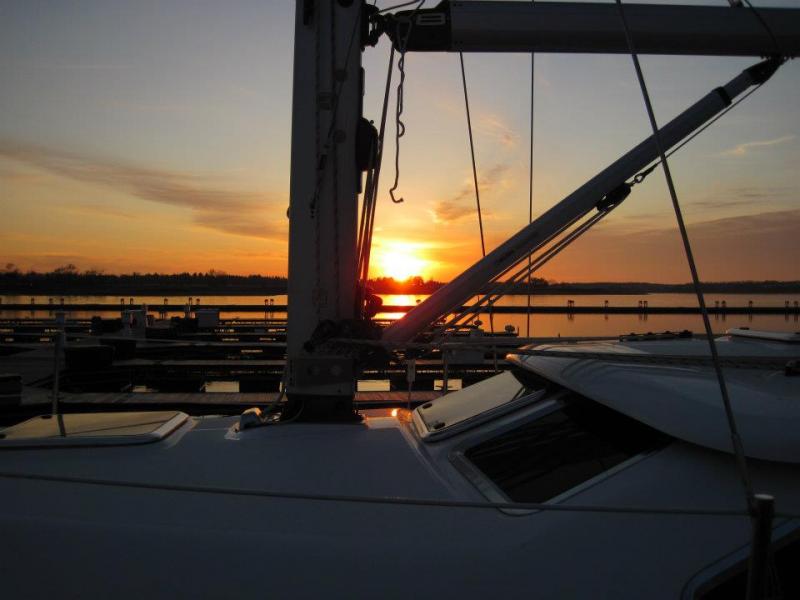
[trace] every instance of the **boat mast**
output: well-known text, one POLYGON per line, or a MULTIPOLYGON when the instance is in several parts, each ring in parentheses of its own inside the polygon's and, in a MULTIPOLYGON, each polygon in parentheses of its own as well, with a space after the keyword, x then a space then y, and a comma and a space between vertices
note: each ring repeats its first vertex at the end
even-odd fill
POLYGON ((296 0, 291 158, 287 346, 287 391, 290 417, 314 420, 346 419, 351 417, 355 380, 353 359, 339 355, 332 355, 314 347, 315 332, 326 323, 338 323, 355 318, 357 213, 360 173, 356 158, 356 141, 362 105, 361 32, 362 1, 350 0, 296 0))

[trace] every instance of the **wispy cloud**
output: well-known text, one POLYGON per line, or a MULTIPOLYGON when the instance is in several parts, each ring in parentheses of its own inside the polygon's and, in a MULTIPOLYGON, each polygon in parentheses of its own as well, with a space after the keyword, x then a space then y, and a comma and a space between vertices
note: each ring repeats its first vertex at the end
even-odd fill
POLYGON ((715 200, 708 200, 694 201, 688 204, 689 206, 706 210, 710 210, 726 208, 732 208, 742 206, 747 206, 753 203, 753 199, 717 199, 715 200))
MULTIPOLYGON (((65 178, 110 188, 152 202, 189 209, 196 225, 225 233, 263 238, 280 238, 285 235, 285 219, 271 220, 268 216, 268 210, 276 211, 278 203, 261 192, 238 190, 227 186, 217 178, 173 171, 140 167, 121 161, 99 160, 73 153, 30 144, 0 140, 0 157, 21 162, 65 178)), ((285 214, 283 210, 277 210, 279 216, 285 214)))
POLYGON ((63 211, 76 214, 87 215, 99 215, 109 217, 125 219, 135 219, 137 215, 114 206, 97 203, 74 203, 64 204, 60 207, 63 211))
POLYGON ((688 207, 704 210, 711 210, 735 208, 750 206, 755 206, 757 201, 766 199, 777 200, 793 198, 796 194, 796 190, 788 186, 772 186, 767 185, 758 187, 744 186, 727 186, 712 190, 704 197, 687 203, 688 207))
POLYGON ((519 134, 506 124, 504 120, 498 116, 493 114, 485 114, 478 117, 476 129, 480 132, 495 139, 505 146, 510 147, 514 147, 518 144, 519 134))
POLYGON ((33 68, 39 69, 56 70, 96 71, 115 70, 121 70, 133 68, 131 64, 109 63, 51 63, 47 64, 39 64, 33 65, 33 68))
POLYGON ((440 201, 435 205, 434 212, 434 220, 438 223, 448 223, 457 221, 475 212, 475 208, 462 204, 457 204, 451 201, 440 201))
MULTIPOLYGON (((434 207, 432 215, 436 223, 446 223, 453 222, 475 213, 475 206, 463 203, 466 199, 474 197, 474 183, 471 177, 462 186, 457 193, 447 200, 438 201, 434 207)), ((501 185, 509 168, 508 164, 497 164, 478 176, 479 188, 480 193, 494 186, 501 185)))
POLYGON ((772 146, 785 143, 794 140, 796 136, 794 135, 786 135, 780 137, 768 140, 762 140, 742 143, 721 153, 724 156, 745 156, 751 149, 772 146))
MULTIPOLYGON (((800 221, 800 209, 760 213, 691 222, 687 225, 701 276, 706 280, 777 279, 797 279, 796 257, 800 252, 800 238, 796 234, 800 221)), ((683 281, 689 276, 679 235, 675 223, 664 223, 648 230, 630 231, 622 226, 591 231, 544 269, 543 275, 563 280, 601 281, 607 280, 650 281, 683 281)))

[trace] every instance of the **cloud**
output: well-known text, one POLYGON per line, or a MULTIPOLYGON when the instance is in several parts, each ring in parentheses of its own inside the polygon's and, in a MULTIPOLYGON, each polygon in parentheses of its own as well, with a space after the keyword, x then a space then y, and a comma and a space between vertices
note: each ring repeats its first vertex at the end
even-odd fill
POLYGON ((91 71, 114 70, 121 70, 134 68, 129 64, 105 63, 52 63, 50 64, 41 64, 33 65, 34 68, 52 70, 84 70, 91 71))
MULTIPOLYGON (((451 198, 437 202, 432 213, 435 222, 440 223, 453 222, 475 213, 476 208, 471 204, 461 204, 465 200, 474 198, 474 183, 471 176, 451 198)), ((485 172, 478 175, 478 189, 482 193, 489 189, 503 184, 504 176, 509 169, 508 164, 497 164, 485 172)), ((484 216, 489 214, 484 208, 482 212, 484 216)))
POLYGON ((440 201, 435 205, 433 217, 436 222, 441 223, 445 223, 454 222, 475 212, 475 208, 449 201, 440 201))
POLYGON ((99 215, 109 217, 125 219, 135 219, 136 215, 134 213, 120 209, 114 206, 95 203, 71 203, 60 206, 61 210, 72 213, 84 215, 99 215))
POLYGON ((756 187, 744 186, 727 186, 710 192, 704 198, 687 202, 687 208, 694 208, 704 210, 712 210, 733 208, 758 205, 757 200, 776 200, 792 198, 796 195, 796 189, 788 186, 765 186, 756 187))
POLYGON ((480 132, 496 139, 503 145, 509 147, 514 147, 518 144, 519 137, 518 133, 508 126, 499 116, 492 114, 485 114, 478 117, 476 129, 480 132))
MULTIPOLYGON (((800 255, 800 237, 796 233, 800 224, 800 209, 787 210, 738 216, 688 223, 687 228, 702 280, 797 279, 796 256, 800 255)), ((632 232, 618 227, 590 231, 544 268, 542 275, 562 280, 602 281, 606 280, 651 281, 670 282, 687 280, 688 272, 685 256, 677 229, 673 222, 667 226, 632 232)))
MULTIPOLYGON (((0 140, 0 157, 22 162, 62 177, 90 184, 103 186, 152 202, 189 209, 196 225, 230 234, 264 238, 283 238, 286 228, 285 219, 271 220, 266 217, 271 204, 274 213, 277 203, 260 192, 237 190, 224 185, 216 178, 173 171, 145 168, 120 161, 99 160, 76 154, 35 145, 4 140, 0 140)), ((99 212, 101 208, 84 205, 84 209, 99 212)), ((285 211, 281 210, 277 213, 283 215, 285 211)))
POLYGON ((713 200, 693 201, 687 204, 687 206, 704 209, 712 209, 731 208, 741 206, 752 205, 752 199, 742 199, 738 200, 734 199, 719 199, 717 200, 713 200))
POLYGON ((740 144, 732 148, 721 153, 722 156, 744 156, 753 148, 767 147, 785 143, 795 139, 796 135, 786 135, 774 139, 748 142, 740 144))

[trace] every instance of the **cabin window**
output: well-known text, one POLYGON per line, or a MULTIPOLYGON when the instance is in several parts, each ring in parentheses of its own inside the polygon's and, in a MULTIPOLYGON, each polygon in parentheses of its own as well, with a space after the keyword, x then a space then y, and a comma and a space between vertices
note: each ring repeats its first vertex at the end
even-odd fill
POLYGON ((639 454, 665 446, 671 438, 641 423, 596 403, 575 395, 571 395, 560 401, 557 409, 523 426, 475 446, 466 452, 466 457, 510 499, 519 502, 541 502, 549 500, 639 454))
MULTIPOLYGON (((767 597, 777 599, 800 598, 800 573, 797 568, 800 563, 800 533, 796 533, 789 538, 776 542, 773 546, 773 565, 768 583, 767 597)), ((693 598, 699 600, 745 600, 747 580, 747 560, 745 559, 714 583, 701 589, 693 598)))

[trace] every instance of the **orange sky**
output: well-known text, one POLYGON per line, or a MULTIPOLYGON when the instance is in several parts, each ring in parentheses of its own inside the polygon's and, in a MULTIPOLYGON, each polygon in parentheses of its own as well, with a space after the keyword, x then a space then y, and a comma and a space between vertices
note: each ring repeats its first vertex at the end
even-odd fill
MULTIPOLYGON (((57 6, 45 18, 24 2, 12 7, 0 25, 0 211, 0 262, 43 271, 68 263, 109 272, 221 270, 232 273, 286 274, 293 3, 241 3, 233 10, 187 2, 150 9, 88 1, 79 11, 57 6)), ((784 66, 765 87, 674 157, 671 162, 703 279, 799 279, 800 165, 800 66, 794 61, 784 66)), ((457 55, 409 55, 404 115, 407 131, 401 146, 400 206, 390 203, 384 186, 377 211, 374 275, 411 272, 445 281, 481 256, 457 55), (404 253, 418 264, 398 267, 404 253)), ((552 56, 536 57, 534 161, 534 215, 544 211, 644 137, 649 128, 628 57, 552 56)), ((488 249, 527 224, 530 56, 468 55, 466 60, 488 249)), ((539 276, 568 281, 616 280, 685 281, 689 278, 662 174, 655 172, 609 219, 558 257, 539 276)), ((754 61, 747 59, 643 58, 659 121, 664 121, 754 61)), ((367 74, 366 115, 374 120, 379 113, 387 49, 384 43, 364 55, 367 74)), ((394 177, 392 148, 381 178, 387 187, 394 177)))

